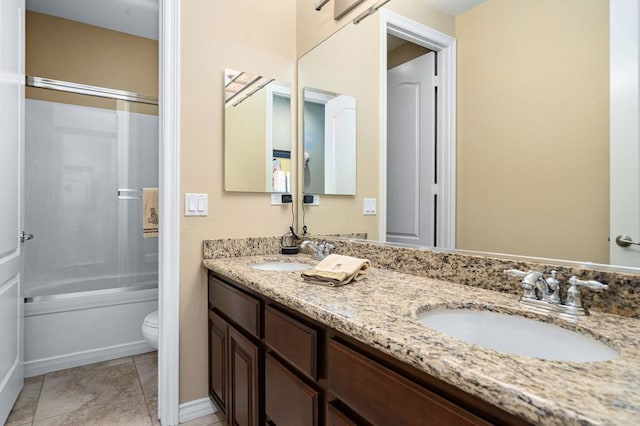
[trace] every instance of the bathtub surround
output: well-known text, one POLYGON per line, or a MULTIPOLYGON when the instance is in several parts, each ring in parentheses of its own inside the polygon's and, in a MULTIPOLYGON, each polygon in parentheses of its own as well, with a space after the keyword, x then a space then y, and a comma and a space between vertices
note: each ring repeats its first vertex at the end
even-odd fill
POLYGON ((142 335, 141 326, 146 315, 158 309, 158 293, 157 282, 153 282, 150 288, 109 289, 66 294, 62 297, 43 297, 39 300, 29 301, 24 305, 24 377, 30 377, 62 369, 74 367, 126 356, 148 352, 153 350, 142 335))
MULTIPOLYGON (((587 268, 582 266, 567 266, 570 262, 555 263, 551 260, 538 262, 487 256, 402 247, 398 247, 383 243, 324 236, 335 246, 334 253, 369 259, 374 267, 429 278, 448 281, 469 286, 511 294, 519 297, 522 292, 518 279, 507 276, 502 271, 506 269, 536 270, 547 273, 555 269, 566 293, 569 276, 576 275, 582 279, 594 279, 609 285, 608 290, 598 292, 585 289, 582 292, 584 304, 591 310, 640 319, 640 275, 587 268)), ((218 240, 205 240, 203 244, 203 256, 205 260, 228 257, 279 253, 278 237, 261 237, 218 240)))

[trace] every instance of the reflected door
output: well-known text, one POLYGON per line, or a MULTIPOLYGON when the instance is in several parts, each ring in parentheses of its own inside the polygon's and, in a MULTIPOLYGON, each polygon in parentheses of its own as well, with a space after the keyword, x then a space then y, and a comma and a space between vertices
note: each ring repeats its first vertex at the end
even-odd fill
POLYGON ((24 191, 22 183, 22 149, 24 138, 24 44, 24 0, 1 0, 0 5, 0 103, 0 184, 0 195, 2 199, 0 206, 0 424, 4 424, 23 384, 22 345, 22 318, 21 261, 22 255, 20 235, 22 220, 22 195, 24 191))
POLYGON ((610 106, 610 230, 610 264, 617 265, 640 267, 640 246, 634 244, 623 247, 616 243, 616 237, 620 235, 629 237, 631 241, 640 242, 640 103, 639 60, 640 30, 638 20, 638 2, 631 0, 611 2, 610 17, 611 23, 610 56, 611 64, 610 77, 611 81, 610 90, 611 101, 610 106))
POLYGON ((437 192, 435 178, 435 53, 431 52, 396 67, 388 71, 387 124, 387 241, 414 245, 437 246, 435 230, 436 221, 435 212, 437 192))
POLYGON ((341 194, 350 195, 356 193, 356 170, 354 166, 356 162, 356 118, 356 98, 351 96, 339 95, 325 103, 325 194, 341 194))

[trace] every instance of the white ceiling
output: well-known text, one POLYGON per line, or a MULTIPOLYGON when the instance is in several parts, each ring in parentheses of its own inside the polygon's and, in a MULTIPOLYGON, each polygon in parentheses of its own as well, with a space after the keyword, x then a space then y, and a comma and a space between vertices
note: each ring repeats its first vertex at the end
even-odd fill
POLYGON ((485 1, 486 0, 421 0, 424 2, 442 11, 451 16, 456 16, 461 14, 485 1))
POLYGON ((147 38, 158 40, 158 31, 159 11, 158 0, 26 0, 26 9, 32 11, 50 15, 131 34, 147 38))

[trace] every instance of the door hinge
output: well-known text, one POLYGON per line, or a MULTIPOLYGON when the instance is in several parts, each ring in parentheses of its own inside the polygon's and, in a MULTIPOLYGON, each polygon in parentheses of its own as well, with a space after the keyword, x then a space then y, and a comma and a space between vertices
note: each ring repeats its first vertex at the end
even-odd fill
POLYGON ((433 84, 434 87, 438 87, 440 83, 440 80, 438 76, 434 76, 432 80, 433 84))
POLYGON ((432 184, 432 194, 437 195, 439 195, 439 184, 432 184))

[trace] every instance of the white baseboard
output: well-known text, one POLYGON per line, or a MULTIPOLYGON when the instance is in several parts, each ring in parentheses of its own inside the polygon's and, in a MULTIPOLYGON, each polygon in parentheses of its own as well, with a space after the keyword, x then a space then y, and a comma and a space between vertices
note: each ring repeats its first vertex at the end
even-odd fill
POLYGON ((129 356, 149 352, 155 350, 144 340, 140 341, 84 351, 60 355, 58 356, 28 361, 24 363, 24 377, 31 377, 51 372, 114 359, 122 357, 129 356))
POLYGON ((214 413, 218 411, 217 407, 213 404, 209 397, 184 403, 179 405, 179 422, 184 423, 195 419, 201 417, 209 415, 214 413))

